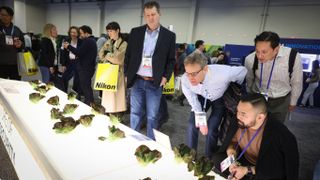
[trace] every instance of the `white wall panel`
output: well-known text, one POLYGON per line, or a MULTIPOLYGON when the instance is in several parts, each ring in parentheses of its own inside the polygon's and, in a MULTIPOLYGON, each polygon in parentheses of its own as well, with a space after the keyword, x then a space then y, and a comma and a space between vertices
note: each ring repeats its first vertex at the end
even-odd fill
POLYGON ((95 36, 99 36, 100 34, 100 30, 99 32, 100 26, 100 10, 98 5, 96 4, 98 3, 79 3, 77 4, 72 4, 71 17, 71 25, 79 26, 86 25, 90 26, 93 32, 94 37, 95 36))
POLYGON ((240 6, 236 7, 216 6, 210 7, 200 7, 195 31, 194 42, 199 39, 201 39, 210 44, 223 45, 227 43, 234 44, 252 44, 252 37, 258 33, 261 18, 260 15, 262 11, 262 7, 256 6, 240 6))
MULTIPOLYGON (((57 28, 59 34, 65 34, 66 36, 69 26, 69 20, 68 5, 66 4, 54 4, 46 7, 46 22, 44 23, 50 23, 54 24, 57 28)), ((44 24, 43 25, 44 27, 44 24)))
POLYGON ((137 0, 133 0, 129 1, 114 1, 106 2, 105 7, 105 12, 104 23, 103 21, 104 26, 102 28, 102 32, 105 33, 105 26, 110 22, 114 21, 118 22, 121 28, 121 32, 125 32, 129 33, 132 28, 140 25, 141 19, 141 1, 137 0))
POLYGON ((282 37, 310 38, 319 39, 320 37, 320 25, 319 21, 320 15, 320 5, 316 6, 309 5, 307 6, 271 6, 269 9, 269 14, 266 26, 266 30, 272 30, 277 32, 282 37))
POLYGON ((42 5, 39 5, 39 3, 35 4, 26 4, 26 32, 32 31, 35 33, 43 32, 42 31, 42 29, 44 25, 46 22, 46 12, 45 7, 42 3, 42 5))
POLYGON ((20 28, 22 32, 25 32, 26 30, 26 6, 24 1, 14 1, 14 13, 15 11, 14 18, 14 24, 15 24, 20 28))

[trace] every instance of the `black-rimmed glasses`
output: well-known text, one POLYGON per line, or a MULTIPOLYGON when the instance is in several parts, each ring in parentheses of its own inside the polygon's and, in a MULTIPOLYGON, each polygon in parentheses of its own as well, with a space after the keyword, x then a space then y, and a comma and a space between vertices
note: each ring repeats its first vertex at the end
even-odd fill
POLYGON ((190 73, 185 72, 187 76, 192 77, 196 77, 203 69, 202 67, 199 71, 190 73))

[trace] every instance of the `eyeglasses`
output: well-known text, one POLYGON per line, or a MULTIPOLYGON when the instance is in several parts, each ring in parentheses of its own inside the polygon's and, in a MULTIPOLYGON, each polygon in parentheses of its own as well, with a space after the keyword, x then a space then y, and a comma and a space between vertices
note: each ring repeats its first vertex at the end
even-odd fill
POLYGON ((8 14, 0 13, 0 16, 7 17, 11 16, 8 14))
POLYGON ((199 71, 190 73, 185 72, 187 76, 192 77, 196 77, 203 69, 202 67, 199 71))

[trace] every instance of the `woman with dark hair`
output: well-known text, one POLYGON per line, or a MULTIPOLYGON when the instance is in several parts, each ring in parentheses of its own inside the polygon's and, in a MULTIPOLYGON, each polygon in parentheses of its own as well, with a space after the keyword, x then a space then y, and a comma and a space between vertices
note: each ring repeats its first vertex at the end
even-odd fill
POLYGON ((301 107, 305 107, 306 105, 307 100, 309 99, 309 107, 311 107, 311 109, 314 105, 314 93, 318 86, 319 85, 320 75, 319 61, 318 60, 314 60, 312 64, 312 70, 311 74, 309 78, 307 78, 306 83, 309 83, 309 85, 307 89, 305 91, 303 95, 303 98, 301 102, 301 107))
MULTIPOLYGON (((76 63, 78 58, 75 54, 70 51, 65 49, 62 47, 61 53, 60 56, 60 60, 62 67, 62 69, 61 69, 63 73, 62 78, 64 85, 64 92, 67 92, 68 88, 68 84, 69 80, 73 77, 74 79, 73 86, 73 90, 74 90, 79 94, 81 94, 81 89, 79 83, 79 77, 78 73, 76 69, 76 63)), ((79 28, 75 26, 71 26, 68 31, 68 39, 63 40, 67 42, 73 47, 76 48, 81 45, 81 40, 79 39, 80 31, 79 33, 79 28)))
POLYGON ((125 53, 127 46, 127 42, 123 40, 120 30, 120 25, 116 22, 110 22, 106 27, 107 35, 108 33, 109 38, 101 49, 99 53, 99 57, 100 61, 109 62, 109 63, 119 65, 118 80, 117 87, 117 91, 115 92, 103 91, 101 104, 105 107, 107 113, 117 113, 126 111, 127 108, 126 105, 125 91, 126 89, 124 77, 124 61, 125 53))

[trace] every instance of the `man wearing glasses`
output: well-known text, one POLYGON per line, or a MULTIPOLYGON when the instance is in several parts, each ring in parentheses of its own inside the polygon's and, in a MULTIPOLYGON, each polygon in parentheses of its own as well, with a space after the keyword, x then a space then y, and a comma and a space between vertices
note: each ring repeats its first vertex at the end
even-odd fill
POLYGON ((218 130, 225 108, 222 96, 228 87, 230 82, 236 82, 241 85, 246 75, 247 71, 245 67, 234 67, 222 65, 207 65, 207 61, 200 53, 193 53, 186 57, 184 63, 186 72, 182 77, 182 90, 192 108, 190 114, 187 139, 187 143, 190 148, 197 149, 199 129, 202 134, 206 136, 205 155, 210 158, 217 149, 218 130), (211 113, 208 119, 206 117, 206 113, 211 107, 211 113))

